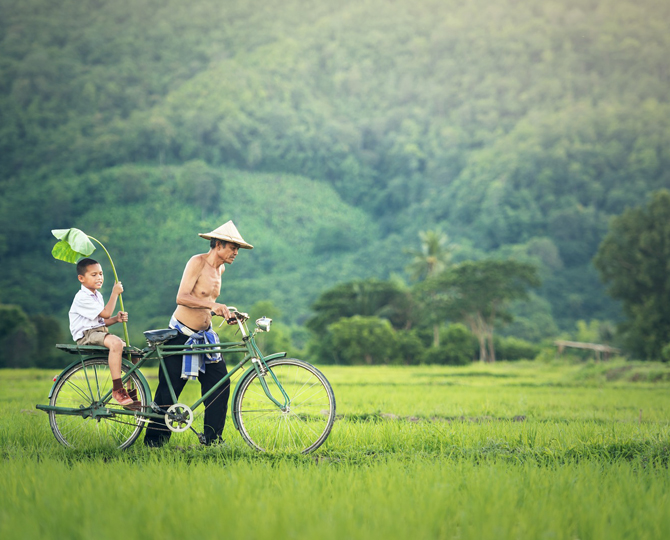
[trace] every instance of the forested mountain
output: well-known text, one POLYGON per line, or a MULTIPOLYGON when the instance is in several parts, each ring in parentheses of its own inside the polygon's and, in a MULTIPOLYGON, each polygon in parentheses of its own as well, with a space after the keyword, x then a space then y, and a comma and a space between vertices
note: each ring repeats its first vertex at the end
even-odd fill
POLYGON ((50 229, 77 226, 109 244, 142 324, 163 319, 170 310, 184 261, 204 246, 197 235, 231 218, 256 248, 229 268, 232 299, 244 306, 267 297, 283 307, 288 320, 303 321, 311 303, 323 289, 351 278, 402 274, 409 261, 403 250, 419 243, 418 231, 440 227, 456 245, 454 261, 493 255, 538 262, 545 283, 526 314, 529 319, 551 316, 564 329, 579 319, 617 319, 619 307, 605 296, 591 261, 611 216, 644 202, 651 191, 670 184, 670 4, 664 0, 355 0, 252 0, 244 2, 221 0, 0 0, 0 303, 19 304, 29 313, 62 314, 73 293, 72 269, 50 259, 50 229))

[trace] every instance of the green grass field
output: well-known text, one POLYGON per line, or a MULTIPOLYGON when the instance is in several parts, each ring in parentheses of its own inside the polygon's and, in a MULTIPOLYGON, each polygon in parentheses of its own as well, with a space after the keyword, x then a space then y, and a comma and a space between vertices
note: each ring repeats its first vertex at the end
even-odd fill
MULTIPOLYGON (((670 538, 670 366, 650 363, 617 363, 504 363, 463 367, 321 367, 333 385, 338 405, 338 419, 326 444, 313 455, 258 454, 246 446, 230 422, 224 433, 226 445, 216 448, 199 447, 195 435, 178 434, 165 449, 147 450, 139 442, 126 451, 92 447, 77 452, 60 446, 50 431, 47 414, 34 409, 36 403, 46 403, 55 370, 0 370, 0 538, 121 538, 125 536, 153 538, 321 538, 332 539, 409 538, 499 539, 536 538, 559 539, 670 538)), ((184 402, 198 395, 198 383, 188 383, 184 402)), ((156 385, 156 370, 147 370, 152 386, 156 385)))

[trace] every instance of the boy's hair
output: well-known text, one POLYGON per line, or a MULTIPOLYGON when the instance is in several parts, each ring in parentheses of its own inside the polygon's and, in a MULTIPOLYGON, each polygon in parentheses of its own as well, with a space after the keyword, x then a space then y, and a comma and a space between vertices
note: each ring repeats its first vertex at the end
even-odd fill
POLYGON ((98 261, 91 258, 84 258, 77 262, 76 268, 78 275, 85 275, 88 267, 95 264, 99 264, 98 261))

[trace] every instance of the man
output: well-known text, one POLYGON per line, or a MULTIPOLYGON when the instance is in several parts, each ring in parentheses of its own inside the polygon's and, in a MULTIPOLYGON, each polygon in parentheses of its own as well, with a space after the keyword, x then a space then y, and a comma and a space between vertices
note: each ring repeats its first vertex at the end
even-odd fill
MULTIPOLYGON (((211 242, 209 253, 197 254, 189 260, 185 268, 176 298, 177 307, 170 321, 170 327, 179 330, 179 334, 165 345, 176 345, 219 342, 211 324, 212 313, 227 319, 232 317, 227 305, 217 302, 221 286, 221 276, 225 270, 225 264, 231 264, 236 257, 239 249, 253 249, 252 245, 245 242, 231 220, 208 234, 198 234, 211 242)), ((228 373, 220 354, 200 355, 177 355, 164 357, 170 381, 178 398, 188 379, 199 378, 202 396, 207 392, 228 373)), ((229 384, 224 384, 220 392, 215 392, 205 402, 204 428, 205 444, 210 445, 220 440, 224 426, 229 396, 229 384)), ((152 422, 146 431, 144 442, 146 446, 159 447, 167 443, 171 433, 164 424, 152 422)), ((163 370, 159 370, 159 382, 153 401, 165 410, 173 403, 163 370)))

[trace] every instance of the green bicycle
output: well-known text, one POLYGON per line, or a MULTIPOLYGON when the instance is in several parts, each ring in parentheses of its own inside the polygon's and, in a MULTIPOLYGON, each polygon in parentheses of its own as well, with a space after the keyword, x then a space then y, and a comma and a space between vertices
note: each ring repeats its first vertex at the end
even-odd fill
POLYGON ((112 401, 112 383, 107 361, 108 350, 98 346, 56 345, 60 349, 80 356, 54 378, 47 405, 36 405, 48 414, 51 428, 57 440, 68 447, 76 448, 93 443, 112 445, 121 449, 131 446, 150 422, 159 422, 173 432, 194 431, 202 443, 204 436, 193 428, 194 412, 212 393, 222 390, 236 372, 252 363, 239 379, 232 396, 232 417, 234 425, 248 445, 259 451, 312 452, 322 445, 330 433, 335 419, 336 405, 331 385, 322 373, 309 363, 288 357, 282 352, 264 356, 256 343, 256 333, 270 331, 271 319, 264 317, 257 319, 254 331, 249 332, 246 322, 249 316, 232 308, 233 317, 228 322, 239 326, 243 341, 204 345, 163 345, 178 333, 172 329, 144 331, 148 344, 143 350, 127 346, 125 352, 133 355, 135 364, 124 358, 122 367, 123 381, 127 388, 136 390, 138 405, 135 409, 125 408, 112 401), (178 403, 167 373, 164 356, 191 354, 198 350, 205 352, 240 353, 245 355, 217 385, 190 406, 178 403), (151 400, 151 392, 146 379, 140 370, 147 361, 155 358, 166 377, 174 404, 164 410, 151 400))

